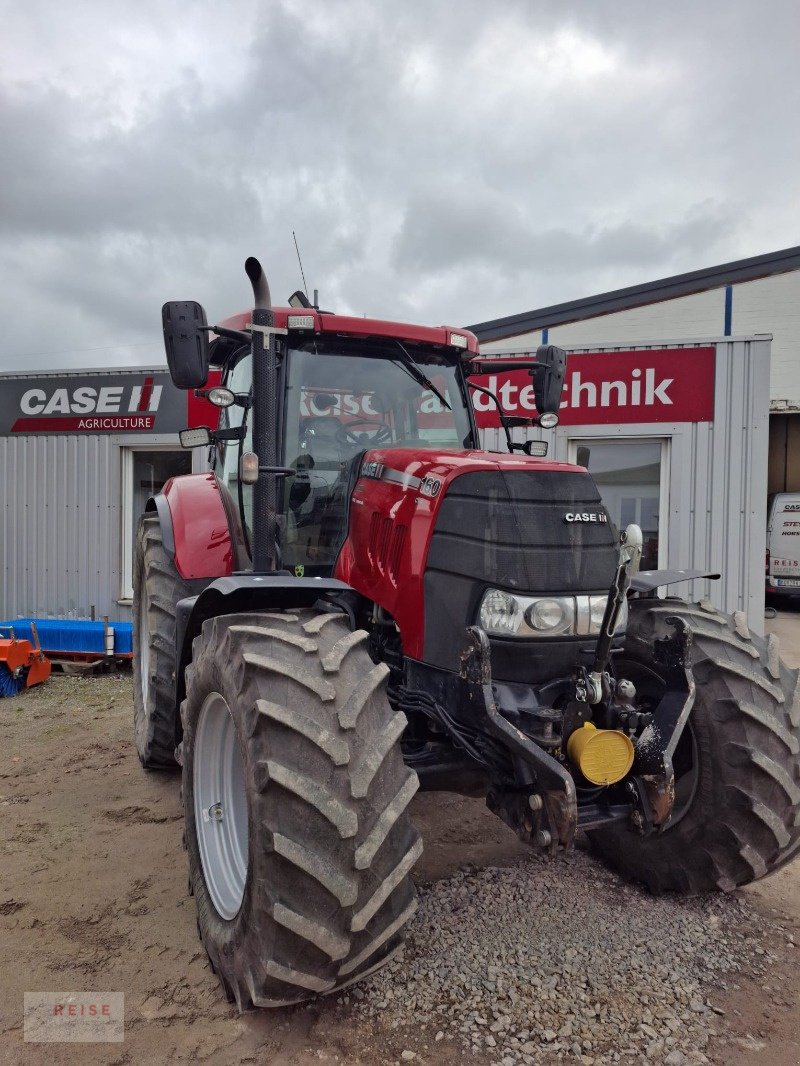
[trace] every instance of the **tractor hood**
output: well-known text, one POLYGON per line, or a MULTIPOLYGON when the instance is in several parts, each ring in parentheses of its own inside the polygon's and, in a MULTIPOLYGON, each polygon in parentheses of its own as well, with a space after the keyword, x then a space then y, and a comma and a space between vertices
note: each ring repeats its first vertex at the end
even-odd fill
POLYGON ((338 557, 334 574, 393 615, 403 635, 405 655, 431 662, 431 641, 456 653, 464 628, 475 623, 476 605, 490 586, 528 594, 590 592, 608 589, 616 563, 616 535, 591 477, 584 468, 565 463, 480 451, 443 452, 421 449, 376 449, 365 452, 350 502, 348 533, 338 557))

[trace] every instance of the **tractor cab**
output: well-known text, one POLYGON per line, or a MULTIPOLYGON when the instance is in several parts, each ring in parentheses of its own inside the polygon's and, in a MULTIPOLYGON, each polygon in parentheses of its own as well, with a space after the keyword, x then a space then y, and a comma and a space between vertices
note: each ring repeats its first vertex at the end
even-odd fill
MULTIPOLYGON (((463 368, 463 349, 440 343, 421 344, 382 336, 309 335, 309 331, 290 329, 277 372, 278 419, 277 463, 286 470, 277 500, 277 536, 282 567, 298 574, 329 575, 346 534, 349 502, 365 451, 379 447, 456 451, 477 448, 477 436, 463 368)), ((221 366, 223 399, 237 398, 222 409, 212 460, 217 475, 239 505, 246 532, 253 536, 253 484, 241 479, 242 457, 252 452, 253 358, 251 348, 223 335, 210 345, 210 360, 221 366)), ((238 316, 219 327, 232 331, 248 316, 238 316)), ((324 316, 325 325, 337 325, 335 316, 324 316)))

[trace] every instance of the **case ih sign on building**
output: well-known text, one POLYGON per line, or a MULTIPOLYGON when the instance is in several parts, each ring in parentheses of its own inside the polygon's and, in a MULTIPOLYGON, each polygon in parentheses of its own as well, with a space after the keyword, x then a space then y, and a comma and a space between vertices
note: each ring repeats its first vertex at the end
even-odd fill
POLYGON ((0 434, 110 433, 115 434, 142 433, 176 433, 190 425, 215 425, 219 411, 203 400, 186 394, 175 388, 166 372, 149 371, 138 373, 87 374, 84 381, 79 371, 60 377, 47 375, 6 379, 0 394, 0 434))
MULTIPOLYGON (((711 422, 714 417, 715 347, 709 347, 569 354, 560 417, 562 425, 583 425, 648 423, 711 422)), ((521 416, 535 414, 534 391, 529 374, 524 370, 475 378, 475 382, 495 392, 507 414, 521 416)), ((479 428, 496 428, 500 425, 495 404, 485 394, 475 393, 473 400, 479 428)), ((487 359, 496 353, 486 352, 487 359)))

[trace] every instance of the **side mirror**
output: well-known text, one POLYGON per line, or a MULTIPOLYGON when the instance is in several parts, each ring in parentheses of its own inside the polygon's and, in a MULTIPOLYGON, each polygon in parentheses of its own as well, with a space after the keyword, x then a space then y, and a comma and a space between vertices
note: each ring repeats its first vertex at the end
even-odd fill
POLYGON ((162 321, 166 356, 172 381, 179 388, 188 390, 203 387, 207 382, 209 366, 209 341, 205 311, 200 304, 192 301, 174 301, 163 304, 162 321))
POLYGON ((535 405, 539 415, 559 412, 566 368, 567 353, 556 345, 539 346, 536 355, 536 366, 530 372, 534 380, 535 405))

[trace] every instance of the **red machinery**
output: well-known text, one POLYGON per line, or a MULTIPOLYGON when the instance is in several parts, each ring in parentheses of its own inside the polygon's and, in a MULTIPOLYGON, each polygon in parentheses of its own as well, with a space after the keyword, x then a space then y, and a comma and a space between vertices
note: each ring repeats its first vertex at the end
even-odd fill
POLYGON ((15 695, 23 689, 46 681, 51 673, 51 663, 42 652, 35 626, 31 626, 34 643, 24 639, 17 639, 12 628, 0 627, 0 697, 15 695), (2 637, 3 633, 9 633, 10 637, 2 637))
POLYGON ((161 310, 172 382, 220 407, 219 425, 182 432, 183 446, 210 449, 213 471, 171 479, 147 504, 137 532, 133 577, 134 729, 139 758, 148 770, 180 765, 190 888, 196 899, 199 933, 225 994, 242 1008, 285 1006, 345 987, 391 959, 416 906, 410 873, 423 847, 409 812, 417 788, 477 795, 525 841, 552 854, 585 830, 595 850, 625 876, 659 891, 704 892, 746 885, 800 854, 800 722, 798 674, 781 664, 776 642, 750 633, 742 612, 729 619, 709 604, 656 596, 661 587, 713 575, 704 570, 640 571, 642 529, 615 530, 588 470, 548 459, 545 440, 514 440, 512 429, 557 425, 567 354, 551 344, 522 359, 483 358, 474 335, 462 329, 414 326, 324 313, 297 292, 286 309, 274 308, 261 265, 249 258, 253 310, 210 327, 199 303, 173 301, 161 310), (508 370, 529 372, 537 418, 512 417, 480 379, 508 370), (497 405, 507 453, 482 451, 470 396, 477 390, 497 405), (208 387, 212 365, 222 371, 222 383, 208 387))

